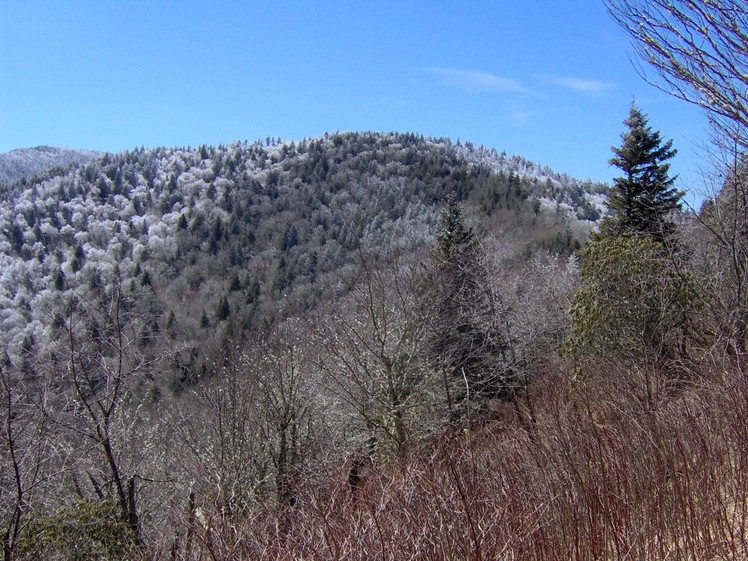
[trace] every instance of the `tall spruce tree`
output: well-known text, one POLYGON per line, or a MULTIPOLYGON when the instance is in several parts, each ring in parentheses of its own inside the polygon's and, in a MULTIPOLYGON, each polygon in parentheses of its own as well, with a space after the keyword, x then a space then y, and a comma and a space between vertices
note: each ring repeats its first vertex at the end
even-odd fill
POLYGON ((482 249, 474 232, 465 222, 460 205, 450 196, 443 211, 432 268, 429 273, 431 285, 428 298, 435 312, 432 319, 431 348, 432 357, 445 378, 451 415, 455 417, 465 415, 472 401, 481 402, 485 400, 506 395, 513 375, 514 362, 511 357, 511 350, 499 325, 501 320, 496 307, 497 296, 489 280, 482 249))
POLYGON ((658 131, 652 131, 644 114, 632 103, 621 146, 612 148, 615 155, 609 162, 624 171, 624 176, 616 178, 608 204, 613 213, 604 219, 600 234, 581 251, 580 284, 571 313, 570 330, 563 350, 579 358, 593 358, 615 368, 645 372, 647 399, 652 399, 650 373, 667 373, 686 355, 694 304, 689 279, 674 264, 671 239, 674 228, 667 215, 679 207, 682 194, 672 186, 676 178, 670 178, 668 160, 676 154, 671 141, 664 142, 658 131))
POLYGON ((611 147, 614 155, 608 163, 621 169, 625 175, 614 179, 614 185, 608 203, 609 209, 613 211, 613 215, 606 217, 601 226, 601 235, 616 237, 627 234, 648 235, 661 242, 666 240, 672 227, 667 218, 670 212, 679 208, 682 195, 673 185, 677 177, 669 177, 670 164, 666 162, 676 155, 677 151, 672 148, 672 140, 663 141, 659 131, 653 131, 648 124, 648 117, 632 102, 629 117, 623 122, 628 129, 621 134, 622 142, 621 147, 611 147))

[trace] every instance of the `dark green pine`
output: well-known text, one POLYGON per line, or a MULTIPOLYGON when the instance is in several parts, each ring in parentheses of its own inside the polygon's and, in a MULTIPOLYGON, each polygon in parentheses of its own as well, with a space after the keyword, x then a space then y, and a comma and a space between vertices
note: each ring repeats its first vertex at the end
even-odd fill
POLYGON ((636 235, 649 235, 661 242, 666 240, 672 228, 667 216, 673 211, 680 208, 681 192, 674 188, 675 177, 669 177, 670 164, 667 162, 678 153, 672 146, 672 139, 664 142, 658 130, 654 132, 648 124, 647 116, 632 104, 629 116, 624 122, 628 130, 621 134, 622 142, 621 146, 611 148, 615 156, 608 162, 623 171, 623 175, 614 179, 614 183, 608 203, 611 215, 604 220, 601 229, 601 234, 605 236, 636 235))

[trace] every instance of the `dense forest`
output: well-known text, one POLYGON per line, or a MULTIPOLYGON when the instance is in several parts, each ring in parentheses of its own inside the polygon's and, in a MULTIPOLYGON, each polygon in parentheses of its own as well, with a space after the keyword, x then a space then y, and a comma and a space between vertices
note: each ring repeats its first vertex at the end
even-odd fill
POLYGON ((207 360, 239 333, 249 333, 254 327, 312 309, 356 268, 362 252, 386 252, 396 247, 415 256, 432 246, 441 206, 448 194, 467 205, 482 231, 504 232, 517 251, 570 253, 591 227, 582 222, 600 217, 602 186, 573 180, 521 159, 482 149, 408 135, 339 134, 294 144, 271 141, 214 148, 141 150, 104 157, 34 181, 22 181, 5 188, 0 224, 4 242, 2 277, 2 344, 9 362, 17 365, 51 344, 49 324, 60 324, 71 300, 90 301, 105 296, 115 282, 139 300, 138 314, 148 326, 149 334, 140 333, 141 345, 163 347, 167 339, 184 347, 171 358, 179 375, 159 381, 172 387, 205 372, 207 360))
POLYGON ((669 165, 678 145, 649 124, 649 117, 633 102, 609 161, 619 173, 611 186, 577 180, 521 158, 470 144, 401 133, 338 133, 290 142, 275 139, 218 146, 142 149, 113 154, 38 149, 2 156, 0 200, 0 536, 5 560, 452 559, 744 559, 748 551, 748 377, 748 185, 744 91, 744 56, 729 59, 730 45, 745 44, 746 12, 730 2, 714 2, 711 18, 688 2, 610 0, 608 8, 678 95, 705 108, 714 131, 715 178, 699 209, 687 209, 669 165), (709 35, 697 58, 690 38, 709 35))
POLYGON ((410 134, 347 133, 290 143, 274 139, 216 147, 140 150, 75 161, 17 177, 2 189, 2 328, 4 411, 8 419, 4 517, 9 555, 130 557, 133 548, 174 548, 184 558, 207 554, 194 532, 167 537, 159 533, 186 504, 190 527, 217 509, 239 519, 296 505, 305 484, 336 469, 351 490, 357 489, 370 462, 404 459, 451 427, 468 426, 475 415, 489 415, 489 403, 516 395, 560 343, 577 265, 573 256, 604 211, 606 186, 570 178, 523 159, 480 147, 410 134), (67 540, 64 528, 93 525, 93 533, 67 540))

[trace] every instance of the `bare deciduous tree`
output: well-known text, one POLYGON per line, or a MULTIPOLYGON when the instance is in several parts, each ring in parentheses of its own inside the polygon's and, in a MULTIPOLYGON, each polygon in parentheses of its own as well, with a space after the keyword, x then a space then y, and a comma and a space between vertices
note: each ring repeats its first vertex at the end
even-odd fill
POLYGON ((278 504, 284 507, 294 506, 304 465, 314 456, 315 427, 320 421, 316 410, 314 387, 317 383, 314 362, 311 357, 311 341, 309 325, 297 320, 289 319, 258 338, 255 349, 245 356, 241 364, 254 387, 259 424, 259 433, 266 444, 272 466, 275 491, 278 504))
POLYGON ((709 313, 704 326, 709 326, 715 349, 736 359, 738 369, 745 373, 748 348, 748 175, 744 163, 737 159, 728 169, 728 175, 717 194, 704 204, 693 232, 687 233, 698 245, 698 251, 693 254, 693 266, 699 271, 698 286, 704 296, 705 310, 709 313))
POLYGON ((138 467, 155 451, 150 449, 138 428, 140 423, 138 407, 152 399, 154 373, 168 351, 155 345, 152 352, 147 341, 154 336, 149 312, 138 309, 136 294, 122 287, 116 267, 112 275, 111 289, 85 301, 73 294, 68 305, 67 319, 60 318, 59 337, 48 367, 50 395, 45 404, 45 412, 56 427, 56 431, 66 439, 75 465, 72 474, 77 495, 84 495, 79 476, 90 482, 98 500, 111 499, 116 502, 120 519, 130 529, 134 543, 142 543, 141 517, 137 487, 144 478, 138 467))
POLYGON ((46 469, 54 458, 48 453, 48 435, 45 425, 45 418, 40 414, 22 377, 14 375, 9 368, 0 366, 0 417, 2 424, 0 435, 0 539, 2 543, 4 561, 12 561, 18 542, 26 525, 26 515, 32 504, 32 496, 35 490, 48 474, 46 469))
POLYGON ((349 296, 334 309, 320 330, 321 344, 325 351, 319 363, 331 382, 334 390, 355 412, 370 437, 378 438, 384 447, 392 447, 397 453, 404 452, 413 439, 428 432, 428 411, 441 400, 434 395, 434 384, 429 384, 430 373, 424 359, 428 322, 421 315, 415 272, 393 255, 386 255, 379 264, 371 257, 361 253, 362 271, 349 296))
POLYGON ((651 83, 666 92, 705 109, 713 126, 731 141, 737 141, 743 150, 748 146, 745 132, 748 127, 748 8, 742 0, 603 0, 614 18, 633 38, 636 51, 641 61, 650 66, 655 76, 640 66, 640 74, 651 83))
POLYGON ((309 326, 300 320, 288 319, 255 334, 250 340, 230 348, 223 365, 202 379, 190 393, 182 397, 175 425, 183 452, 178 461, 187 513, 172 550, 187 559, 207 553, 216 558, 227 558, 238 553, 246 537, 240 532, 246 519, 266 509, 283 519, 296 505, 303 481, 322 447, 324 415, 319 409, 324 400, 318 393, 309 326))

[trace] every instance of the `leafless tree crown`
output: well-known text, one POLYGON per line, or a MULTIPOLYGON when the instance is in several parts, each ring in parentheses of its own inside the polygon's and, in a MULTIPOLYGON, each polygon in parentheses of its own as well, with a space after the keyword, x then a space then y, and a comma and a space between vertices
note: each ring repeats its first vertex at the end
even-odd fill
POLYGON ((666 92, 704 108, 713 126, 733 142, 737 141, 744 148, 748 147, 745 131, 748 126, 748 6, 741 0, 604 0, 612 16, 634 38, 634 45, 641 62, 650 66, 653 73, 639 66, 640 74, 649 82, 666 92))

